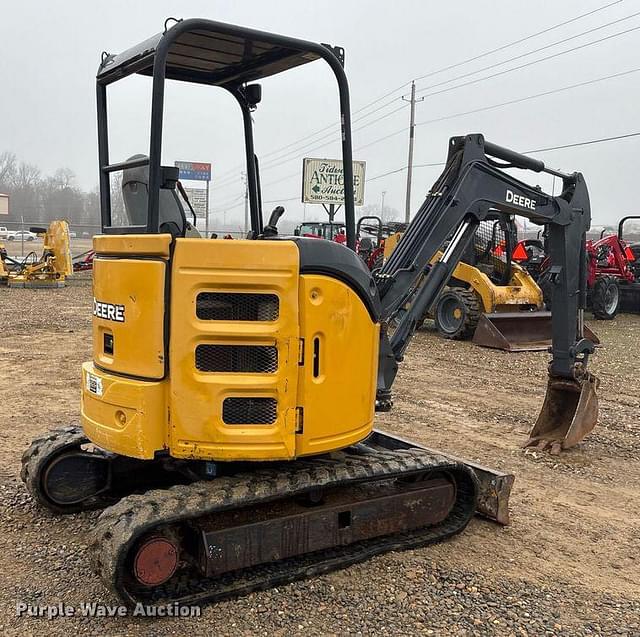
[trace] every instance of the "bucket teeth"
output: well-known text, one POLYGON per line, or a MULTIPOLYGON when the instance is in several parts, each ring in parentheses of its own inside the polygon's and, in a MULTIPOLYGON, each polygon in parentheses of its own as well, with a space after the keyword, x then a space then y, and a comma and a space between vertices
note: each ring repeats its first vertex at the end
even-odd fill
POLYGON ((596 391, 600 381, 590 373, 586 373, 582 378, 574 380, 549 376, 547 391, 542 409, 524 447, 536 447, 541 450, 549 450, 551 454, 557 455, 563 450, 573 447, 584 439, 596 426, 598 414, 598 399, 596 391))

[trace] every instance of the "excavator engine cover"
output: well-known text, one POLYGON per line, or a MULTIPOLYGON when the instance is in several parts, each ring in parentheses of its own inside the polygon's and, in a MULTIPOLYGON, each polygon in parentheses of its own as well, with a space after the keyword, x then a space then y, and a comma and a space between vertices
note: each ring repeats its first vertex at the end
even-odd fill
MULTIPOLYGON (((481 315, 473 337, 473 343, 480 346, 513 352, 530 351, 545 351, 549 349, 551 341, 551 312, 547 311, 500 312, 481 315)), ((584 336, 597 345, 601 343, 599 339, 585 324, 584 329, 584 336)))
POLYGON ((597 422, 598 408, 598 400, 596 391, 599 385, 599 379, 588 372, 581 379, 575 380, 550 376, 542 409, 524 447, 535 446, 541 450, 549 449, 552 454, 558 454, 561 450, 573 447, 585 438, 594 428, 597 422))

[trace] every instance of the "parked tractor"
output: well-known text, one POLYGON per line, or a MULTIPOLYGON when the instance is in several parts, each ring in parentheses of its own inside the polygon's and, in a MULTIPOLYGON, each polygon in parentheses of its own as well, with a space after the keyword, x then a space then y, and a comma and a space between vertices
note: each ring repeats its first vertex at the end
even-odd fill
MULTIPOLYGON (((626 216, 619 222, 617 234, 602 235, 598 240, 585 242, 588 260, 586 269, 587 285, 587 303, 595 318, 602 320, 612 320, 620 311, 633 312, 640 312, 640 232, 636 232, 637 241, 633 242, 624 238, 625 232, 630 236, 628 229, 632 220, 640 220, 640 216, 626 216)), ((550 261, 546 253, 546 242, 538 238, 522 240, 516 245, 512 258, 532 274, 545 294, 545 304, 550 310, 551 268, 550 261)))

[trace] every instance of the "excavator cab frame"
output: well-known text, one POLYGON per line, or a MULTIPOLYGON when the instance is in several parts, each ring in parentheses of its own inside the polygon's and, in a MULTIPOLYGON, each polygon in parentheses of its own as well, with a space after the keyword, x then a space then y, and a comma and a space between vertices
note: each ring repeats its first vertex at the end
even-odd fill
MULTIPOLYGON (((248 28, 204 19, 168 20, 163 32, 117 55, 103 53, 97 76, 98 149, 99 153, 102 230, 104 234, 122 234, 159 233, 161 229, 162 190, 174 189, 178 176, 178 168, 161 166, 165 80, 173 80, 219 87, 231 93, 239 104, 243 120, 251 231, 251 238, 261 237, 264 229, 258 159, 254 149, 252 113, 261 99, 261 87, 256 82, 318 59, 324 60, 333 71, 338 87, 341 129, 341 141, 345 183, 353 183, 352 145, 349 90, 344 68, 344 49, 248 28), (112 164, 109 156, 107 100, 107 89, 109 85, 133 74, 152 76, 150 145, 148 156, 139 156, 112 164), (133 223, 128 226, 114 225, 112 217, 110 174, 135 169, 148 166, 148 199, 145 223, 133 223)), ((347 246, 353 250, 356 245, 354 196, 353 189, 345 188, 344 199, 347 246)))

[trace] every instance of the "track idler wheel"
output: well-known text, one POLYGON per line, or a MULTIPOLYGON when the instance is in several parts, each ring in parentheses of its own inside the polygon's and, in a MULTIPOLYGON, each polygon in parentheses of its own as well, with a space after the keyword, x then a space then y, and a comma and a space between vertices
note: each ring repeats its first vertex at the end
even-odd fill
POLYGON ((79 427, 68 427, 63 429, 55 430, 39 438, 35 439, 23 455, 21 477, 32 496, 42 505, 56 513, 72 513, 87 509, 105 506, 104 498, 109 490, 111 478, 110 471, 110 455, 100 449, 91 446, 79 427))
POLYGON ((541 450, 547 449, 556 456, 562 450, 573 447, 585 438, 594 428, 597 423, 598 411, 598 399, 596 391, 600 381, 588 371, 582 378, 574 380, 550 376, 548 382, 547 391, 542 409, 524 447, 536 447, 541 450))
POLYGON ((147 587, 159 586, 171 579, 177 569, 179 561, 179 553, 178 542, 173 538, 160 535, 153 535, 140 542, 133 559, 133 574, 137 582, 147 587))

